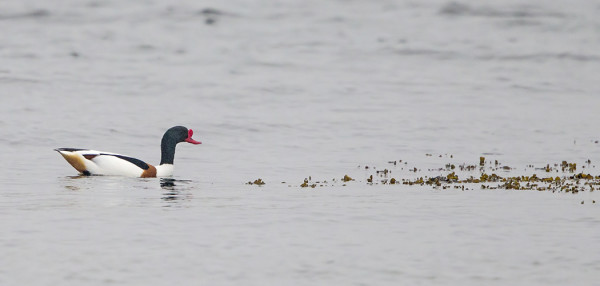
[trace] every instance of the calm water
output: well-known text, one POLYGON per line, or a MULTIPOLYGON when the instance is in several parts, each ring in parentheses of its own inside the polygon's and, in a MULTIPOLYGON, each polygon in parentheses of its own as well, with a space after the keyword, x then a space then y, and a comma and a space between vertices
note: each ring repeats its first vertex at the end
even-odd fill
POLYGON ((0 234, 0 285, 141 285, 164 284, 195 285, 491 285, 591 285, 600 279, 600 192, 573 194, 529 191, 447 190, 410 186, 368 185, 364 182, 374 169, 364 170, 365 165, 391 169, 396 178, 446 175, 437 169, 450 162, 476 164, 480 155, 513 167, 512 174, 530 174, 549 163, 592 161, 583 172, 600 174, 600 111, 600 35, 599 4, 589 0, 549 3, 545 1, 426 1, 255 1, 201 2, 140 1, 136 4, 119 1, 4 1, 0 10, 0 135, 0 234), (76 147, 118 152, 158 164, 161 133, 175 124, 190 127, 203 145, 180 145, 176 155, 175 181, 105 177, 80 177, 52 148, 76 147), (306 177, 331 182, 347 173, 357 181, 307 189, 298 187, 306 177), (243 184, 259 177, 268 183, 261 187, 243 184), (394 167, 386 162, 401 159, 409 163, 394 167))

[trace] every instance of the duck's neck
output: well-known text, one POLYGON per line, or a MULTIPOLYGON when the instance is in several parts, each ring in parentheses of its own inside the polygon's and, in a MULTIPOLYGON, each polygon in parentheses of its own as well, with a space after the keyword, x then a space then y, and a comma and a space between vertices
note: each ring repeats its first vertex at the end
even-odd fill
POLYGON ((166 136, 165 135, 162 139, 161 144, 161 160, 160 165, 166 164, 170 164, 172 165, 174 161, 175 149, 177 142, 176 142, 172 139, 166 136))

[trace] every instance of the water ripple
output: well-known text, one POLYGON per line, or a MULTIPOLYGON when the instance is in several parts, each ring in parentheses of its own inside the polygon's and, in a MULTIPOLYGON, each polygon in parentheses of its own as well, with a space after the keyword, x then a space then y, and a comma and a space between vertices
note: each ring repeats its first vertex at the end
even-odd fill
POLYGON ((496 61, 531 61, 535 62, 556 60, 582 62, 593 62, 600 61, 600 55, 574 53, 570 52, 544 53, 518 54, 508 54, 490 53, 475 55, 446 50, 426 49, 397 49, 394 53, 404 56, 421 56, 439 59, 471 59, 483 61, 493 60, 496 61))
POLYGON ((462 3, 454 2, 450 2, 443 5, 439 11, 440 14, 454 16, 469 16, 511 18, 536 18, 540 17, 563 18, 566 16, 562 13, 545 10, 540 7, 529 5, 523 5, 512 7, 501 8, 485 6, 472 6, 462 3))
POLYGON ((26 12, 17 13, 9 14, 0 14, 0 20, 12 20, 31 19, 35 19, 49 17, 51 13, 47 10, 41 9, 38 10, 34 10, 26 12))

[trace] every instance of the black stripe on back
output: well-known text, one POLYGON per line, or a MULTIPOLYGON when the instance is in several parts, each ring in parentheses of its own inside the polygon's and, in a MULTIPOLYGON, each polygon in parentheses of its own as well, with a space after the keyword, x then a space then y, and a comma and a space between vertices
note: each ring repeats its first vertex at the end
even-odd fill
POLYGON ((71 152, 87 150, 87 149, 70 148, 58 148, 53 150, 58 151, 62 151, 71 152))
POLYGON ((100 153, 102 154, 99 155, 112 156, 114 156, 127 161, 145 170, 149 169, 149 165, 146 163, 138 159, 121 155, 100 153))

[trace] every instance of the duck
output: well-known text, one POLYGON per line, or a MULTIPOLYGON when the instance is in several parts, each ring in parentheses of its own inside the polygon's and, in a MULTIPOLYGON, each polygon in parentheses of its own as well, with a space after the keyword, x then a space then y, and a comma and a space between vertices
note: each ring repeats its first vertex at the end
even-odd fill
POLYGON ((136 158, 110 152, 106 152, 87 149, 73 148, 60 148, 54 149, 72 166, 82 175, 86 176, 97 175, 108 175, 134 177, 148 178, 159 177, 170 177, 173 175, 175 150, 178 143, 185 142, 197 145, 202 143, 191 138, 194 131, 183 126, 175 126, 170 128, 164 133, 161 143, 161 160, 159 165, 154 166, 136 158))

